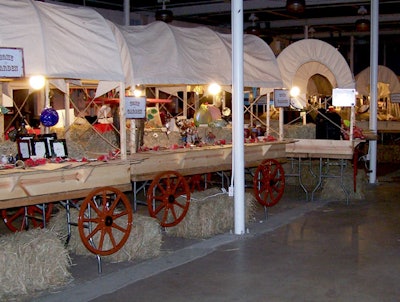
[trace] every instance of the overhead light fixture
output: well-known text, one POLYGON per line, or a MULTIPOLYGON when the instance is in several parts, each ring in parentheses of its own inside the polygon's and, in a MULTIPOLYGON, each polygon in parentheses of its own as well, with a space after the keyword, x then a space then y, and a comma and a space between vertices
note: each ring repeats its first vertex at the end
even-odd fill
POLYGON ((140 97, 145 95, 145 89, 143 85, 136 85, 133 91, 133 95, 136 97, 140 97))
POLYGON ((220 85, 216 83, 213 83, 209 85, 207 91, 212 95, 216 95, 220 93, 221 91, 221 87, 220 85))
POLYGON ((253 12, 249 17, 249 19, 248 20, 252 22, 252 25, 247 28, 246 29, 246 34, 252 34, 258 36, 262 35, 261 34, 261 31, 260 26, 255 22, 259 19, 258 18, 253 12))
POLYGON ((168 23, 172 22, 173 18, 173 13, 171 10, 167 10, 166 7, 165 2, 169 2, 169 0, 158 0, 158 4, 162 2, 162 8, 161 10, 157 10, 155 14, 155 19, 158 21, 162 21, 166 23, 168 23))
POLYGON ((29 81, 30 87, 34 89, 34 90, 38 90, 42 89, 45 85, 45 81, 46 81, 44 76, 40 75, 30 76, 29 81))
POLYGON ((298 97, 300 94, 300 88, 297 86, 293 86, 290 90, 290 96, 293 97, 298 97))
POLYGON ((306 5, 305 0, 287 0, 286 4, 286 8, 289 12, 296 13, 302 13, 305 11, 306 5))
POLYGON ((365 16, 368 12, 366 8, 363 6, 361 6, 358 10, 358 14, 362 17, 355 22, 356 31, 361 32, 368 32, 370 29, 370 20, 366 19, 365 16))

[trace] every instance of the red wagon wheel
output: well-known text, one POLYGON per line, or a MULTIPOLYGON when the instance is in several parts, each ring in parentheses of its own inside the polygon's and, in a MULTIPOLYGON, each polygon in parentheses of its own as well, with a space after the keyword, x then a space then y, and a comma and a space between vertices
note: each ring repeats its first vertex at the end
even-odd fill
POLYGON ((277 160, 273 159, 266 159, 259 165, 255 172, 253 179, 253 187, 255 196, 258 202, 262 205, 267 207, 271 207, 278 203, 282 196, 284 191, 285 184, 285 180, 284 171, 282 166, 277 160))
POLYGON ((51 216, 53 210, 53 206, 52 202, 47 204, 39 205, 35 205, 23 207, 4 209, 1 212, 2 217, 4 222, 9 230, 13 232, 27 230, 31 224, 35 228, 42 228, 44 225, 43 217, 45 217, 46 224, 48 222, 51 216))
POLYGON ((190 202, 190 188, 185 178, 180 173, 173 171, 166 171, 157 175, 150 185, 147 194, 147 203, 150 216, 158 219, 161 226, 166 227, 174 226, 183 220, 189 208, 190 202))
POLYGON ((78 229, 82 242, 87 249, 93 253, 101 256, 110 255, 118 251, 124 245, 128 238, 131 230, 133 215, 129 200, 120 190, 112 187, 104 187, 94 190, 85 198, 80 207, 78 219, 78 229))
POLYGON ((211 182, 211 173, 208 173, 204 174, 197 174, 186 177, 186 181, 187 181, 191 192, 193 193, 195 191, 204 191, 209 183, 211 182))

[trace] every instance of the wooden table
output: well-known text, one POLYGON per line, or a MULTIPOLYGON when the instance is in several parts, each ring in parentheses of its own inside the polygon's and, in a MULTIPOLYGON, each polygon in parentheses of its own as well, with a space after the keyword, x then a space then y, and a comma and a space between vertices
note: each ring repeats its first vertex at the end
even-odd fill
POLYGON ((313 200, 314 193, 321 187, 323 178, 339 178, 341 187, 346 196, 346 200, 348 203, 349 196, 349 192, 345 189, 343 181, 343 171, 347 161, 353 159, 354 150, 357 145, 362 142, 366 142, 363 140, 337 140, 315 139, 300 139, 286 145, 286 153, 287 157, 298 160, 298 173, 290 175, 298 177, 300 185, 306 194, 306 198, 308 199, 308 191, 302 182, 301 168, 303 159, 317 159, 319 162, 318 176, 318 181, 311 193, 311 200, 313 200), (336 160, 340 168, 340 174, 336 175, 328 173, 323 173, 323 167, 325 163, 329 164, 329 160, 336 160), (327 162, 322 161, 326 158, 327 162))

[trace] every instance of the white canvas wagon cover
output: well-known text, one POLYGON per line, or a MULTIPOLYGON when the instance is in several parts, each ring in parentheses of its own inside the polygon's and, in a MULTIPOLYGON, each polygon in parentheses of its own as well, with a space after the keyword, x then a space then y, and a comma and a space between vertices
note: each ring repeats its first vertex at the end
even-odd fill
POLYGON ((93 9, 82 7, 77 8, 51 4, 38 1, 24 0, 13 1, 5 0, 0 0, 0 47, 23 48, 25 71, 26 77, 39 74, 52 78, 67 79, 65 78, 112 81, 124 81, 119 49, 112 31, 103 17, 93 9))
POLYGON ((283 81, 284 87, 289 89, 294 86, 298 86, 303 94, 307 94, 307 87, 308 81, 314 74, 319 74, 327 78, 334 88, 355 88, 355 83, 353 75, 346 61, 339 51, 331 45, 323 41, 315 39, 304 39, 291 44, 280 53, 277 59, 283 81))
MULTIPOLYGON (((132 77, 133 84, 155 85, 198 85, 216 82, 221 85, 232 85, 232 39, 230 34, 222 34, 205 27, 183 28, 157 21, 143 26, 122 26, 118 28, 127 45, 132 65, 132 77)), ((276 58, 269 46, 261 39, 253 35, 244 35, 244 85, 250 87, 281 87, 282 83, 276 58)))

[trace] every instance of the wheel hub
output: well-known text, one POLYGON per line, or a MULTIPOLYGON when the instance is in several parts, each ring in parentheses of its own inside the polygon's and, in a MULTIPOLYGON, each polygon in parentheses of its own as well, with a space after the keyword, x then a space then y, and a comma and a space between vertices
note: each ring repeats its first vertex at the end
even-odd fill
POLYGON ((105 224, 108 228, 109 227, 113 224, 113 218, 110 216, 106 216, 105 219, 105 224))
POLYGON ((168 202, 170 203, 174 203, 175 201, 175 199, 174 194, 173 196, 172 194, 168 196, 168 202))

